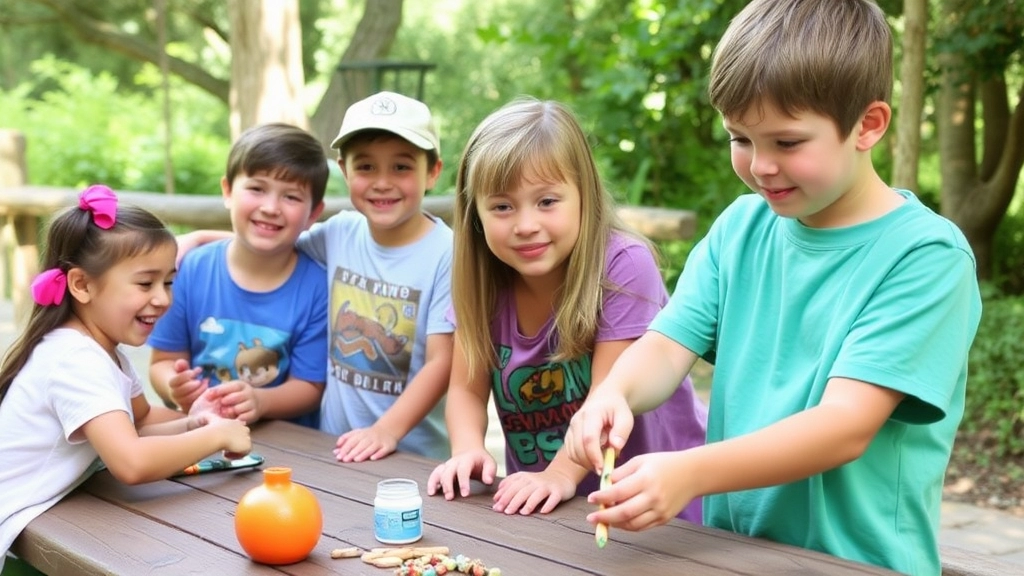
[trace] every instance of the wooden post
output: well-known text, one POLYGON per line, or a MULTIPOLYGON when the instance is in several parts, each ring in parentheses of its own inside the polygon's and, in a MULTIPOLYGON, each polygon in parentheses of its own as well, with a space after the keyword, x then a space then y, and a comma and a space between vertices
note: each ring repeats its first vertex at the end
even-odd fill
POLYGON ((20 328, 25 326, 33 305, 29 289, 32 280, 39 271, 39 257, 38 244, 40 218, 31 215, 19 214, 12 217, 16 243, 11 261, 12 291, 11 299, 13 304, 15 324, 20 328))
POLYGON ((0 187, 21 186, 27 184, 27 174, 25 160, 25 151, 26 147, 24 135, 20 131, 8 129, 0 129, 0 187))
MULTIPOLYGON (((13 187, 22 186, 27 183, 27 173, 25 157, 26 144, 24 135, 19 131, 8 129, 0 129, 0 187, 13 187)), ((0 298, 17 298, 14 289, 13 276, 18 268, 13 262, 13 256, 16 249, 16 234, 13 214, 0 211, 0 298)), ((16 320, 19 319, 16 306, 16 320)))

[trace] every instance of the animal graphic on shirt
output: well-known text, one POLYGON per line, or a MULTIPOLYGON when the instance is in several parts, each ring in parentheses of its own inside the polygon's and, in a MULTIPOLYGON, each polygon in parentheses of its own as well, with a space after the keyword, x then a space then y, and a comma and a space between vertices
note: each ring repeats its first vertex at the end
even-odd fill
POLYGON ((349 307, 349 303, 345 302, 337 312, 335 320, 335 328, 331 344, 345 357, 361 353, 371 360, 376 360, 381 353, 392 357, 402 352, 408 340, 404 335, 393 335, 392 330, 397 320, 397 314, 389 305, 383 305, 377 309, 377 319, 372 319, 361 316, 349 307))
POLYGON ((252 347, 247 347, 243 341, 238 344, 238 351, 235 358, 235 369, 239 379, 244 381, 255 387, 261 387, 272 383, 280 373, 279 365, 280 355, 277 351, 264 347, 260 339, 253 339, 252 347))
POLYGON ((537 364, 521 363, 510 368, 513 348, 499 345, 497 349, 498 367, 491 372, 492 397, 506 438, 507 457, 527 467, 542 462, 551 462, 560 448, 570 420, 579 409, 589 392, 591 379, 591 364, 589 355, 558 361, 545 360, 537 364))
POLYGON ((519 390, 521 397, 529 402, 549 403, 555 395, 561 394, 564 390, 564 371, 560 365, 554 368, 536 371, 521 385, 519 390))

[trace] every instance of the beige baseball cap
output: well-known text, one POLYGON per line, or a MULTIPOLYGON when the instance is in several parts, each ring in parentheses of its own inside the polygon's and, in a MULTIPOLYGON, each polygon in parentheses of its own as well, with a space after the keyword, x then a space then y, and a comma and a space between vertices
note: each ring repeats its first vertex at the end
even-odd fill
POLYGON ((347 109, 338 135, 331 144, 331 149, 339 149, 356 133, 367 130, 382 130, 396 134, 423 150, 435 150, 440 156, 439 140, 429 108, 424 103, 400 94, 384 91, 354 103, 347 109))

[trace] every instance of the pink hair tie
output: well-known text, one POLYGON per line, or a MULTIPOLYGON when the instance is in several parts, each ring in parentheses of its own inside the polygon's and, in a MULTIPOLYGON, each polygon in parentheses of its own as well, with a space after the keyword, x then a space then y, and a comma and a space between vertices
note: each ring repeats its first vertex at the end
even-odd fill
POLYGON ((79 208, 92 213, 94 224, 103 229, 109 229, 113 227, 116 221, 117 203, 117 197, 109 187, 102 185, 93 185, 83 191, 79 196, 79 208))
POLYGON ((65 273, 58 268, 52 268, 41 273, 31 282, 31 291, 34 301, 41 306, 59 305, 62 303, 67 287, 67 277, 65 273))

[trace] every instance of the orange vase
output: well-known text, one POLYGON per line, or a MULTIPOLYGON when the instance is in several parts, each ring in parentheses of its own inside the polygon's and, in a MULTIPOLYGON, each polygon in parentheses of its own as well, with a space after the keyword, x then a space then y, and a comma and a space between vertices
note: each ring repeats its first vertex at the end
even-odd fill
POLYGON ((272 467, 264 470, 264 483, 248 491, 239 501, 236 508, 235 525, 236 536, 245 552, 255 561, 266 564, 279 565, 294 563, 305 559, 317 544, 322 531, 323 517, 319 503, 313 493, 305 487, 292 482, 290 467, 272 467))

